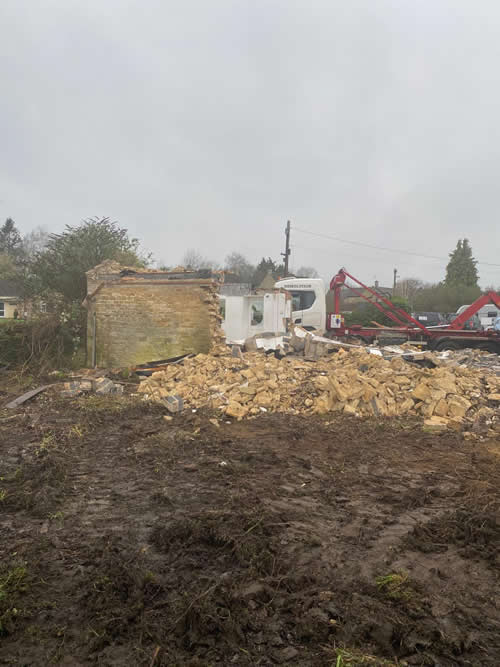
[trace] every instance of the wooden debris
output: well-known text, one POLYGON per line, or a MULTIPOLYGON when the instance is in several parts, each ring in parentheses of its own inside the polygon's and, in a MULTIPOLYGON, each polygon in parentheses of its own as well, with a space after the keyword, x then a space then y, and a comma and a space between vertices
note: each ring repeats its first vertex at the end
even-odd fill
POLYGON ((14 409, 20 406, 35 396, 44 391, 48 389, 52 385, 44 385, 37 388, 29 391, 19 397, 8 403, 5 407, 10 409, 14 409))

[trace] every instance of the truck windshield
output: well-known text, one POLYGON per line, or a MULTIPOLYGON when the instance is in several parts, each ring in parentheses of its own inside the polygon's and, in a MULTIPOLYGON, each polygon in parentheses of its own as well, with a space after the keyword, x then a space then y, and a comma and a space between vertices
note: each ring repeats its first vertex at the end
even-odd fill
POLYGON ((316 299, 316 295, 314 291, 301 291, 291 291, 292 301, 292 310, 294 311, 305 310, 312 307, 316 299))

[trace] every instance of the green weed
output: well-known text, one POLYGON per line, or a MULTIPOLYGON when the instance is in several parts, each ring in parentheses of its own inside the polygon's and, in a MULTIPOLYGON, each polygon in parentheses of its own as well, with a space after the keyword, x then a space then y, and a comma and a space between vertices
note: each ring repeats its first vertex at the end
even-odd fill
POLYGON ((55 370, 50 373, 50 376, 58 380, 63 380, 67 375, 67 373, 63 371, 59 370, 55 370))
POLYGON ((153 572, 149 570, 146 570, 144 573, 144 584, 151 583, 153 583, 155 580, 155 576, 153 572))
MULTIPOLYGON (((338 648, 335 648, 336 659, 335 660, 335 667, 354 667, 363 666, 386 667, 396 667, 395 663, 373 656, 360 653, 356 651, 338 648)), ((404 665, 407 663, 399 663, 399 665, 404 665)))
POLYGON ((69 436, 71 437, 82 438, 84 434, 84 428, 78 424, 74 424, 70 429, 69 432, 69 436))
POLYGON ((102 413, 111 414, 118 414, 130 409, 130 401, 128 401, 121 396, 104 396, 93 394, 79 401, 77 405, 82 412, 87 415, 98 415, 102 413))
POLYGON ((19 593, 27 591, 26 579, 27 571, 25 566, 18 566, 9 570, 0 577, 0 635, 8 634, 11 630, 15 619, 21 611, 16 606, 19 593))
POLYGON ((377 577, 376 580, 377 587, 391 599, 400 599, 409 600, 412 595, 412 590, 410 585, 408 572, 401 571, 399 572, 377 577))
POLYGON ((36 455, 39 456, 43 454, 49 450, 53 446, 55 442, 55 438, 53 433, 47 433, 43 438, 36 450, 36 455))

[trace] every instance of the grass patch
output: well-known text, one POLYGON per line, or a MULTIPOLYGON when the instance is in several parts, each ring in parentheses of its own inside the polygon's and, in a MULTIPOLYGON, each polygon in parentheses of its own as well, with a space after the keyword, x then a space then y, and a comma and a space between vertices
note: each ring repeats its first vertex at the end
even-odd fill
POLYGON ((55 443, 55 437, 53 433, 50 432, 43 436, 42 440, 39 445, 36 449, 36 456, 40 456, 47 452, 55 443))
POLYGON ((78 438, 78 439, 82 438, 85 432, 85 428, 79 424, 75 424, 70 427, 68 435, 69 438, 78 438))
POLYGON ((400 571, 402 572, 393 573, 377 577, 376 582, 378 589, 391 599, 400 600, 408 600, 412 597, 413 591, 410 585, 408 572, 400 571))
POLYGON ((10 510, 27 510, 35 516, 46 517, 49 512, 56 512, 65 492, 67 469, 67 461, 63 451, 57 449, 54 445, 55 438, 46 436, 34 449, 34 459, 26 460, 8 477, 4 478, 2 490, 5 492, 1 504, 10 510))
MULTIPOLYGON (((350 650, 341 648, 335 648, 335 657, 333 663, 336 667, 354 667, 363 666, 388 667, 396 667, 396 663, 377 657, 361 653, 354 650, 350 650)), ((406 663, 399 663, 399 665, 406 665, 406 663)))
POLYGON ((26 580, 27 574, 27 570, 25 566, 19 565, 8 570, 0 575, 0 636, 10 634, 14 629, 16 619, 22 613, 19 608, 20 597, 27 589, 27 584, 26 580))
POLYGON ((132 403, 129 399, 118 396, 104 396, 93 394, 83 397, 76 404, 80 411, 87 415, 98 415, 103 413, 110 414, 119 414, 130 409, 132 403))

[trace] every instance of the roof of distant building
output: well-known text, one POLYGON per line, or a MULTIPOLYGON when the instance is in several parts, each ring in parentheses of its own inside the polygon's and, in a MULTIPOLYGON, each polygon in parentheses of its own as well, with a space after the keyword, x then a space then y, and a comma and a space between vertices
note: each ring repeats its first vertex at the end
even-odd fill
POLYGON ((247 295, 252 293, 252 287, 250 283, 223 283, 219 288, 219 293, 223 296, 240 296, 247 295))
POLYGON ((262 281, 259 286, 260 289, 273 289, 276 282, 276 280, 271 270, 270 269, 262 281))
MULTIPOLYGON (((363 298, 360 296, 361 292, 364 296, 370 295, 370 292, 364 288, 358 287, 352 288, 348 286, 343 286, 341 292, 342 298, 363 298)), ((376 285, 369 288, 381 296, 391 296, 393 291, 393 287, 384 287, 376 285)))
POLYGON ((21 297, 21 290, 19 286, 15 283, 8 280, 0 279, 0 297, 21 297))

